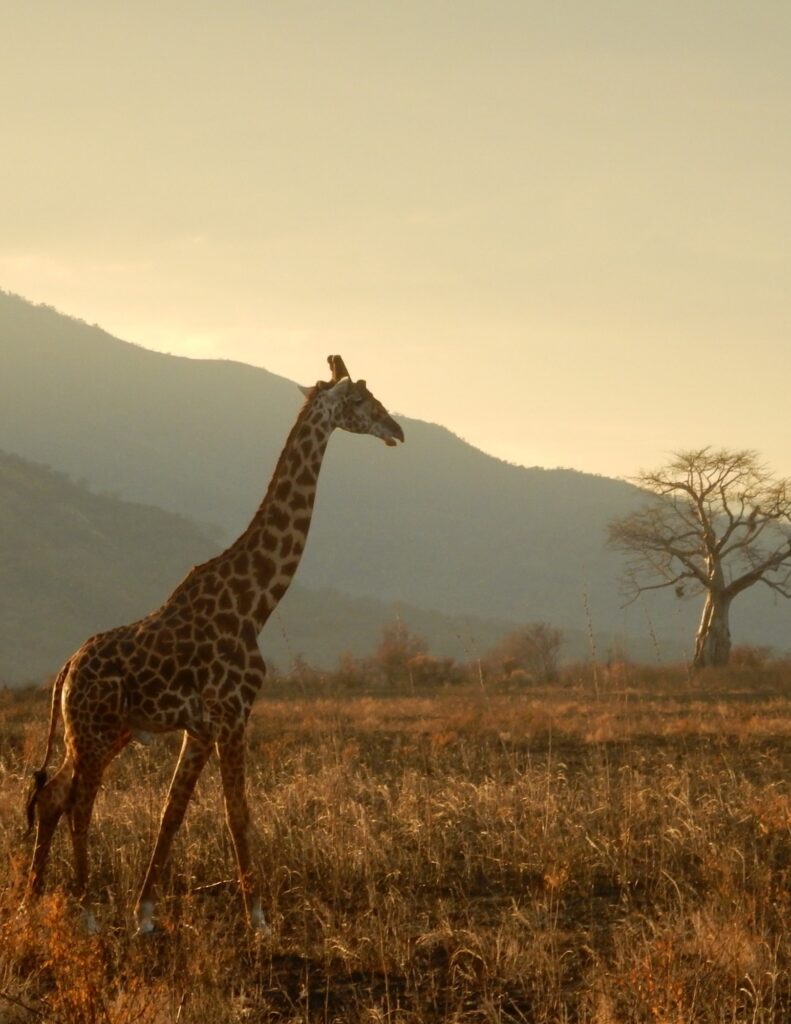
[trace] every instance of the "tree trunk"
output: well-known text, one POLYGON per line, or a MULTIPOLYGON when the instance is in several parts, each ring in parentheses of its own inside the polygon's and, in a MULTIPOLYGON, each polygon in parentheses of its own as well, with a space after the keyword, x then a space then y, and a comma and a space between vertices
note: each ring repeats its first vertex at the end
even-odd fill
POLYGON ((708 591, 696 638, 695 650, 692 669, 696 670, 706 667, 724 666, 728 664, 731 647, 731 640, 729 626, 729 617, 731 598, 718 591, 708 591))

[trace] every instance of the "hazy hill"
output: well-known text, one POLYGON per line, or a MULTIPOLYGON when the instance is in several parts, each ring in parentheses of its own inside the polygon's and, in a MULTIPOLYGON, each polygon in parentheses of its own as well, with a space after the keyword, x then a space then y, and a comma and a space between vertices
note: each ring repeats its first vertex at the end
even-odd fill
MULTIPOLYGON (((187 519, 149 506, 95 494, 54 471, 0 451, 0 684, 36 680, 54 671, 77 645, 94 632, 138 618, 158 606, 194 563, 213 555, 221 546, 187 519)), ((384 625, 397 613, 392 604, 330 592, 312 592, 295 584, 262 635, 262 649, 268 661, 285 669, 298 653, 315 665, 333 666, 342 650, 370 653, 384 625)), ((397 611, 412 629, 426 636, 434 652, 471 658, 496 642, 511 624, 459 617, 451 619, 439 613, 404 606, 397 611)))
MULTIPOLYGON (((332 440, 322 475, 312 532, 298 578, 305 585, 439 609, 443 612, 512 620, 546 619, 564 628, 634 634, 646 639, 652 627, 667 658, 688 647, 695 607, 660 600, 650 602, 651 627, 642 605, 623 612, 617 587, 620 559, 603 546, 605 522, 633 506, 640 493, 626 483, 571 471, 515 467, 483 454, 439 426, 402 418, 407 444, 391 450, 369 438, 340 434, 332 440)), ((0 293, 0 338, 4 371, 0 383, 0 445, 128 499, 146 502, 218 527, 226 539, 242 528, 256 507, 301 402, 295 384, 262 370, 231 362, 191 360, 153 353, 109 336, 102 330, 0 293)), ((787 610, 753 599, 734 609, 735 639, 784 645, 787 610)), ((387 403, 387 380, 369 380, 372 389, 387 403)), ((365 377, 365 367, 351 367, 353 372, 365 377)))
POLYGON ((99 496, 51 471, 0 451, 0 683, 37 678, 55 669, 72 648, 93 632, 137 617, 159 604, 192 563, 211 554, 212 544, 191 522, 158 509, 99 496))

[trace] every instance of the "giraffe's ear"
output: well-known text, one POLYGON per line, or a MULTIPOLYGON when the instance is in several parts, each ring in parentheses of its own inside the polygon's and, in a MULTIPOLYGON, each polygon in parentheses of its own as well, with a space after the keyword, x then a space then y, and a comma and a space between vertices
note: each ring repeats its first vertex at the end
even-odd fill
POLYGON ((307 398, 309 398, 314 390, 314 388, 307 386, 297 385, 299 391, 307 398))

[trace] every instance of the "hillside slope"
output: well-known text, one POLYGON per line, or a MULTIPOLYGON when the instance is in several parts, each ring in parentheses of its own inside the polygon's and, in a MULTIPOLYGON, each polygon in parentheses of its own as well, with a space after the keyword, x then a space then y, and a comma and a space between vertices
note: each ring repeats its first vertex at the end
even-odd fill
POLYGON ((34 679, 54 670, 71 649, 93 632, 136 618, 157 606, 190 565, 212 553, 212 542, 187 520, 145 505, 127 503, 95 494, 42 466, 34 465, 0 451, 0 683, 34 679))
MULTIPOLYGON (((392 451, 368 438, 344 434, 333 437, 322 473, 313 526, 298 580, 304 585, 438 609, 443 612, 517 621, 544 619, 569 629, 658 636, 663 655, 671 657, 689 646, 696 607, 662 598, 623 611, 618 590, 619 557, 604 547, 605 523, 635 506, 640 493, 629 484, 573 471, 518 468, 483 454, 439 426, 402 418, 407 443, 392 451)), ((150 352, 55 312, 0 293, 0 335, 5 371, 0 381, 0 445, 132 500, 150 503, 216 526, 226 540, 242 529, 259 501, 302 398, 293 383, 262 370, 231 362, 191 360, 150 352)), ((788 612, 755 594, 734 609, 735 640, 782 644, 788 612)), ((387 380, 371 381, 372 390, 387 404, 387 380)))
MULTIPOLYGON (((135 619, 158 607, 193 564, 215 554, 221 546, 187 519, 152 507, 94 493, 43 466, 0 451, 0 685, 40 679, 56 670, 71 651, 92 633, 135 619)), ((426 636, 434 652, 470 658, 495 643, 512 624, 459 617, 452 619, 439 613, 344 595, 336 592, 314 592, 294 584, 262 635, 261 646, 267 660, 285 669, 298 654, 317 666, 331 667, 345 649, 363 655, 373 650, 384 624, 399 614, 412 629, 426 636)))

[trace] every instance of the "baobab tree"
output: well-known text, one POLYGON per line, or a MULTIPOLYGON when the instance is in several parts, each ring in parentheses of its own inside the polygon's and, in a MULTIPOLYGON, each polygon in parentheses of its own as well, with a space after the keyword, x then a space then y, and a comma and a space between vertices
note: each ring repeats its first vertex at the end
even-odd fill
POLYGON ((624 579, 628 596, 632 599, 647 591, 673 587, 679 597, 705 595, 704 604, 696 636, 693 668, 727 665, 731 648, 729 618, 733 599, 755 584, 763 584, 784 597, 791 597, 791 481, 775 477, 754 452, 707 448, 677 452, 666 466, 654 472, 643 472, 633 481, 652 496, 643 507, 609 524, 609 544, 629 555, 624 579))

